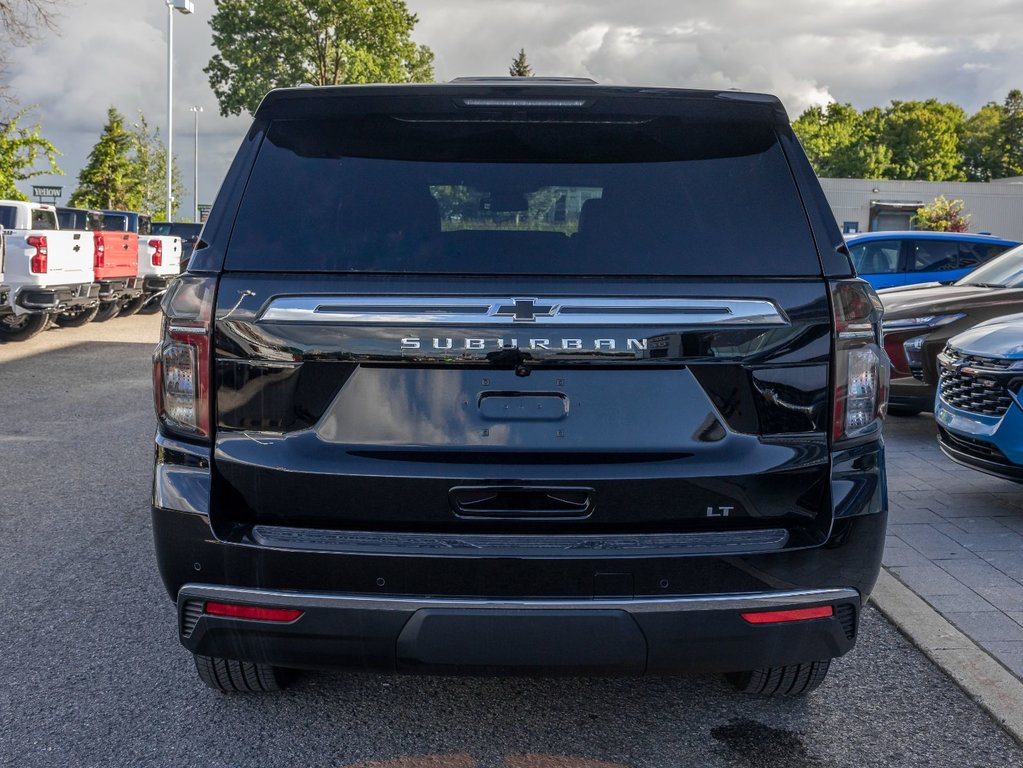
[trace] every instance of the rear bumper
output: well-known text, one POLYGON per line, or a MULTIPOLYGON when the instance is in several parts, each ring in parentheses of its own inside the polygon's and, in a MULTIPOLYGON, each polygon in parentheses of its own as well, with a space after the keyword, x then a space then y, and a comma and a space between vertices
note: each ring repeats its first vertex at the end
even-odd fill
POLYGON ((98 281, 99 291, 99 298, 104 301, 114 301, 135 298, 143 294, 142 279, 135 277, 123 277, 125 278, 107 279, 98 281))
POLYGON ((22 310, 29 312, 47 312, 60 311, 71 308, 92 306, 99 301, 99 284, 79 284, 37 287, 32 286, 23 288, 17 292, 15 303, 22 310))
POLYGON ((713 595, 645 600, 508 600, 430 599, 287 592, 187 584, 178 595, 179 631, 183 644, 194 653, 299 668, 353 668, 402 673, 631 675, 734 671, 836 657, 853 648, 861 600, 857 590, 841 589, 713 595), (211 616, 202 611, 206 600, 303 611, 297 619, 284 623, 211 616), (741 617, 743 612, 805 608, 832 606, 832 616, 785 623, 751 624, 741 617))

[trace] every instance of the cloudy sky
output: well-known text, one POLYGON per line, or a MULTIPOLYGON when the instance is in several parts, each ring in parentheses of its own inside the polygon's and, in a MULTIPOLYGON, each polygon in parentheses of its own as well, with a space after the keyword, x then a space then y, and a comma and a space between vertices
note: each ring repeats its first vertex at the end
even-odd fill
MULTIPOLYGON (((602 83, 749 89, 779 94, 793 117, 809 105, 836 99, 862 108, 896 99, 938 98, 954 102, 971 111, 991 100, 1001 101, 1010 88, 1023 87, 1023 4, 1018 0, 807 0, 591 0, 407 0, 420 19, 414 38, 434 49, 439 81, 467 74, 505 74, 513 56, 524 47, 536 74, 588 76, 602 83)), ((112 104, 129 116, 142 109, 152 125, 166 126, 166 55, 167 11, 163 0, 70 0, 61 20, 62 34, 13 51, 9 73, 17 101, 33 105, 46 134, 63 153, 64 177, 42 177, 35 182, 62 184, 69 195, 112 104)), ((199 124, 199 202, 211 202, 248 122, 248 117, 222 118, 202 70, 213 53, 208 22, 214 8, 213 0, 195 0, 196 15, 174 17, 174 150, 186 184, 185 209, 192 205, 193 128, 191 104, 204 107, 199 124)))

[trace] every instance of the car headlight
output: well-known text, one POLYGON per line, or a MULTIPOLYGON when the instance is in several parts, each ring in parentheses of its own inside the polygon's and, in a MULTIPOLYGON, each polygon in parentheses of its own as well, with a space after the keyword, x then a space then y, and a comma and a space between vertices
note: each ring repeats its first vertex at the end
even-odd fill
POLYGON ((965 317, 965 313, 953 313, 955 314, 933 315, 887 320, 883 321, 882 330, 885 332, 917 328, 934 328, 949 324, 965 317))

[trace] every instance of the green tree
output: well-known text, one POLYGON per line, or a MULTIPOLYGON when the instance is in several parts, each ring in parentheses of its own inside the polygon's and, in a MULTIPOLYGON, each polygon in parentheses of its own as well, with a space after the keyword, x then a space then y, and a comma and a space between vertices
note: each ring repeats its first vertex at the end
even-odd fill
POLYGON ((968 118, 964 124, 960 142, 964 170, 968 181, 986 181, 1006 175, 1004 171, 1005 161, 1005 152, 1003 136, 1004 108, 996 103, 989 103, 968 118))
POLYGON ((148 122, 140 109, 137 121, 131 128, 132 148, 131 156, 135 166, 134 176, 138 185, 138 211, 150 215, 156 220, 175 221, 184 192, 176 156, 172 167, 172 183, 171 188, 172 210, 169 218, 166 214, 166 163, 167 153, 158 128, 150 130, 148 122))
POLYGON ((1023 93, 1018 89, 1012 89, 1005 99, 1003 110, 1002 140, 1004 163, 999 176, 1016 176, 1023 175, 1023 93))
POLYGON ((204 70, 207 74, 223 115, 254 112, 266 92, 274 88, 296 86, 306 82, 315 85, 382 82, 430 82, 433 78, 433 51, 410 38, 419 17, 409 11, 404 0, 240 0, 217 0, 216 10, 210 22, 217 51, 204 70))
POLYGON ((50 141, 43 137, 41 127, 38 123, 29 128, 19 127, 19 121, 30 111, 26 108, 9 117, 0 117, 0 198, 5 199, 27 200, 26 196, 16 188, 16 182, 46 174, 56 174, 63 175, 63 171, 58 167, 56 158, 61 154, 50 141), (38 167, 41 163, 46 165, 42 168, 38 167))
POLYGON ((534 74, 532 69, 527 60, 524 47, 513 60, 509 70, 509 75, 515 77, 530 77, 534 74))
POLYGON ((836 178, 884 178, 892 153, 880 142, 880 127, 884 119, 879 109, 873 108, 860 113, 851 105, 833 102, 824 107, 814 106, 805 110, 793 124, 794 131, 801 142, 814 168, 820 176, 836 178))
POLYGON ((948 201, 943 195, 938 197, 928 205, 918 209, 912 220, 913 225, 916 229, 949 232, 967 232, 970 215, 965 212, 965 203, 961 200, 948 201))
POLYGON ((959 148, 959 137, 962 132, 966 117, 963 109, 956 105, 931 99, 925 101, 893 102, 885 111, 881 134, 882 141, 892 152, 888 178, 899 179, 935 181, 948 181, 965 180, 966 176, 959 148))
POLYGON ((137 210, 141 202, 137 174, 137 166, 133 158, 133 135, 126 129, 124 116, 112 105, 108 110, 107 122, 97 142, 90 153, 87 164, 79 174, 77 187, 69 201, 70 206, 102 209, 137 210))

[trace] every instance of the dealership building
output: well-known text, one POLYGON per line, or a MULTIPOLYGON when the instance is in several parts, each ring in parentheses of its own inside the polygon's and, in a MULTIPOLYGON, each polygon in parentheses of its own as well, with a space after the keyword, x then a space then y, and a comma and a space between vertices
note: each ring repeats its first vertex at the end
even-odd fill
POLYGON ((1023 176, 989 182, 939 182, 820 178, 821 184, 838 222, 846 234, 869 231, 911 229, 911 218, 919 208, 943 195, 949 200, 962 200, 969 215, 969 232, 987 233, 1023 242, 1023 176))

